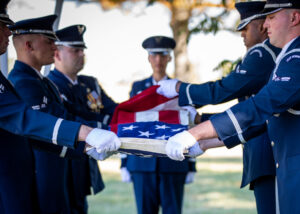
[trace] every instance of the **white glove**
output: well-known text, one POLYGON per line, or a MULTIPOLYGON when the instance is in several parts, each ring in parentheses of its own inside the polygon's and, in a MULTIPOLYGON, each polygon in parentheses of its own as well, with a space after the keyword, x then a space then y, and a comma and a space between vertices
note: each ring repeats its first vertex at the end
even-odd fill
POLYGON ((194 182, 195 174, 195 172, 188 172, 187 176, 186 174, 185 184, 189 184, 194 182))
POLYGON ((166 153, 168 157, 174 160, 178 160, 182 161, 185 158, 183 154, 184 150, 189 148, 193 146, 197 141, 188 131, 183 131, 169 138, 167 143, 166 146, 166 153))
POLYGON ((195 118, 198 112, 197 111, 193 106, 182 106, 182 108, 187 110, 189 113, 189 120, 190 124, 195 124, 195 118))
POLYGON ((105 130, 96 128, 90 132, 86 138, 85 142, 93 147, 95 147, 97 152, 100 153, 106 152, 110 152, 118 150, 121 145, 121 143, 119 139, 116 134, 110 131, 105 130))
POLYGON ((168 98, 172 98, 179 95, 178 94, 176 91, 176 85, 178 81, 177 79, 171 79, 169 80, 162 80, 158 82, 158 86, 159 85, 161 86, 157 89, 157 93, 162 95, 168 98))
POLYGON ((116 153, 117 152, 106 152, 98 153, 96 149, 97 148, 92 148, 90 149, 85 153, 90 156, 96 160, 100 160, 102 161, 106 159, 112 155, 116 153))
POLYGON ((191 157, 195 158, 196 157, 202 155, 204 152, 200 147, 199 143, 197 141, 193 146, 189 148, 188 156, 191 157))
POLYGON ((121 170, 121 178, 122 182, 129 183, 133 180, 131 180, 131 175, 129 171, 128 171, 126 167, 122 167, 121 170))

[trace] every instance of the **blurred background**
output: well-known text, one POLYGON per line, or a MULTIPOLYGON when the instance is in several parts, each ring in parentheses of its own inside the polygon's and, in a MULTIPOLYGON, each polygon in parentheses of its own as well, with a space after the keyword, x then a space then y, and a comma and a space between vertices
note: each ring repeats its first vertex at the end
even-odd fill
MULTIPOLYGON (((150 36, 159 35, 174 37, 177 42, 177 47, 172 56, 172 61, 167 69, 168 74, 181 80, 196 83, 216 80, 227 74, 231 69, 231 63, 244 55, 246 51, 242 39, 239 34, 234 31, 239 19, 238 13, 234 9, 234 0, 211 0, 203 1, 171 0, 167 1, 111 0, 12 0, 8 8, 8 12, 14 21, 53 14, 58 2, 63 2, 58 29, 75 24, 83 24, 87 26, 85 37, 87 48, 85 52, 86 65, 80 73, 96 77, 104 89, 116 102, 127 101, 132 82, 150 76, 152 71, 147 58, 148 54, 141 46, 143 40, 150 36), (220 65, 223 60, 229 60, 224 62, 220 65)), ((198 171, 195 182, 186 186, 183 213, 255 213, 255 206, 253 193, 246 188, 239 190, 242 168, 241 147, 230 149, 215 149, 208 152, 202 157, 197 159, 197 167, 198 171)), ((121 183, 119 167, 120 162, 117 156, 99 163, 106 185, 105 190, 96 196, 89 196, 89 213, 106 213, 110 214, 119 213, 136 213, 132 185, 121 183)), ((233 101, 222 105, 202 107, 198 112, 218 112, 226 109, 237 101, 233 101)), ((16 55, 11 41, 8 50, 9 71, 12 68, 16 55)))

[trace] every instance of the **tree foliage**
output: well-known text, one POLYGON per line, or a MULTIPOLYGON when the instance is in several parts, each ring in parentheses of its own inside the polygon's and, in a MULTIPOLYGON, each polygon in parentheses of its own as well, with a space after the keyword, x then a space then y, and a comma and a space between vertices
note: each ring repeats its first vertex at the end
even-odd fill
POLYGON ((194 82, 192 81, 197 81, 196 76, 189 61, 187 51, 187 45, 192 34, 198 33, 202 33, 206 34, 211 33, 215 34, 221 30, 227 30, 232 31, 232 28, 226 26, 223 20, 227 17, 229 13, 234 8, 235 0, 76 0, 74 1, 85 2, 98 1, 104 10, 109 10, 114 8, 118 8, 128 10, 135 6, 135 3, 146 2, 146 6, 150 6, 156 3, 160 3, 169 9, 171 13, 171 17, 170 26, 173 32, 173 36, 177 43, 174 53, 175 63, 175 77, 185 81, 194 82))
POLYGON ((226 59, 220 62, 214 69, 214 71, 218 70, 222 70, 223 76, 227 76, 230 72, 234 70, 237 65, 237 64, 243 59, 239 58, 236 60, 228 60, 226 59))

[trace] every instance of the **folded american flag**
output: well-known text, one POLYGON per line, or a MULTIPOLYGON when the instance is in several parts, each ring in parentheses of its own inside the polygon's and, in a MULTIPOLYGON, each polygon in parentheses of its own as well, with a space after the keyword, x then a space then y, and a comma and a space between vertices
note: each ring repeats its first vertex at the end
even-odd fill
POLYGON ((141 93, 118 105, 115 111, 110 124, 110 128, 119 136, 122 142, 122 145, 119 151, 125 153, 143 156, 165 156, 165 145, 168 138, 188 128, 189 120, 189 112, 179 107, 178 104, 178 98, 170 99, 156 93, 157 86, 152 86, 141 93))

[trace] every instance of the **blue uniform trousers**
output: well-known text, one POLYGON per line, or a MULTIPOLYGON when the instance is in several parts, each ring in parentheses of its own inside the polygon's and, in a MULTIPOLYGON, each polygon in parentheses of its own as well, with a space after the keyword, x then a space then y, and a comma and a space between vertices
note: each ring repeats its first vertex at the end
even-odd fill
POLYGON ((184 191, 184 186, 185 180, 187 173, 169 173, 141 172, 131 172, 133 182, 138 214, 153 214, 158 213, 159 209, 159 205, 162 205, 162 214, 180 214, 182 210, 183 199, 184 191))
POLYGON ((40 210, 40 214, 53 214, 59 213, 66 214, 70 213, 69 203, 69 199, 67 193, 67 176, 68 160, 64 158, 60 158, 55 154, 47 153, 43 151, 34 150, 34 154, 37 161, 35 165, 36 169, 38 200, 39 198, 40 210), (48 167, 45 170, 45 162, 51 163, 52 167, 48 167), (59 182, 57 178, 60 178, 59 182), (58 167, 53 167, 55 165, 58 167))
MULTIPOLYGON (((85 158, 86 159, 79 160, 75 160, 69 161, 70 166, 68 169, 68 190, 70 205, 71 213, 74 214, 87 214, 88 212, 88 206, 86 196, 90 194, 90 187, 92 187, 90 180, 91 180, 89 166, 89 160, 85 158)), ((99 179, 96 183, 101 183, 103 186, 102 179, 99 179)), ((100 189, 104 188, 104 186, 100 189)), ((98 170, 98 167, 97 169, 94 170, 98 170)))
POLYGON ((33 157, 31 149, 29 145, 23 137, 17 136, 4 131, 1 132, 1 137, 6 138, 7 142, 2 144, 0 152, 0 214, 27 214, 38 213, 38 207, 36 191, 34 169, 33 157), (23 154, 19 151, 18 147, 22 149, 23 154), (12 156, 8 159, 8 153, 12 156), (13 140, 15 142, 9 142, 9 140, 13 140), (11 153, 16 150, 15 154, 11 153))
POLYGON ((276 208, 275 203, 276 205, 275 190, 275 176, 269 175, 270 176, 266 176, 260 177, 254 181, 252 183, 254 191, 254 193, 256 201, 257 213, 260 214, 275 214, 276 212, 276 208))

